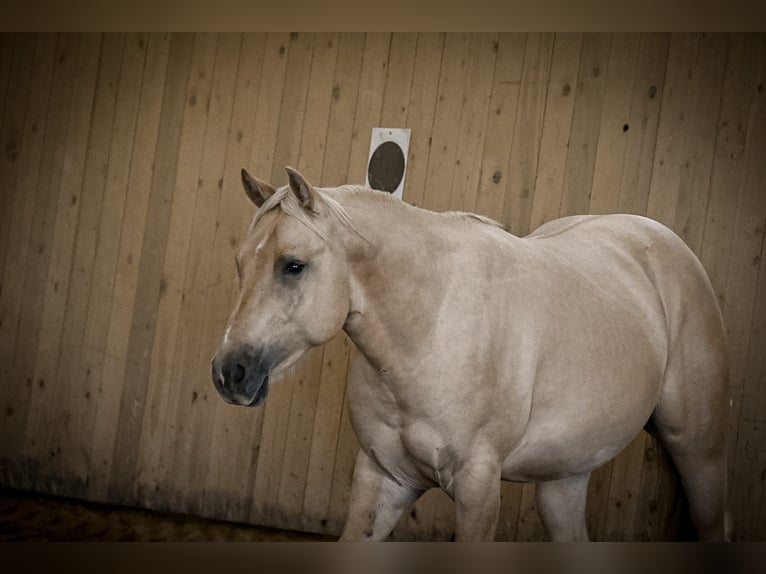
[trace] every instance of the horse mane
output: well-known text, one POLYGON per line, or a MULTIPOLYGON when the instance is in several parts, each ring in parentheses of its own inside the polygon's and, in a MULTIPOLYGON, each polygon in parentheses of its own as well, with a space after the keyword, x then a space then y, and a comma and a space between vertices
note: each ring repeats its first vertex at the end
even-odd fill
POLYGON ((374 198, 378 200, 382 203, 388 203, 396 205, 405 205, 409 208, 414 209, 427 216, 477 222, 501 229, 506 230, 505 226, 501 223, 491 218, 471 212, 459 211, 454 211, 436 212, 425 209, 394 199, 394 196, 388 193, 379 191, 360 185, 346 185, 336 188, 350 194, 363 196, 366 198, 374 198))
MULTIPOLYGON (((350 184, 331 189, 337 193, 329 194, 330 188, 315 188, 331 214, 345 227, 363 239, 367 240, 356 227, 343 206, 343 197, 347 195, 353 197, 363 197, 366 201, 371 200, 392 205, 405 206, 429 217, 435 217, 443 219, 456 219, 469 222, 476 222, 505 230, 505 226, 491 218, 469 212, 457 211, 434 212, 401 202, 388 193, 377 191, 361 185, 354 185, 350 184), (339 198, 332 197, 337 194, 339 198)), ((327 239, 324 233, 301 206, 297 199, 288 186, 283 186, 275 191, 262 205, 257 211, 250 225, 251 230, 266 213, 278 207, 287 215, 298 220, 323 239, 327 239)))
POLYGON ((462 219, 476 221, 505 231, 506 229, 503 224, 491 218, 470 212, 454 211, 449 211, 442 214, 448 217, 454 217, 462 219))

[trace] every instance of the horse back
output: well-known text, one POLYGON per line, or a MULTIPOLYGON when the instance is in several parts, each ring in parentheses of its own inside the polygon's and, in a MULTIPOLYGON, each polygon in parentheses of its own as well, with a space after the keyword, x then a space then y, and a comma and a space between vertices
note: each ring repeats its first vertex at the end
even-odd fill
POLYGON ((650 282, 664 316, 671 346, 679 336, 679 331, 690 316, 695 316, 705 329, 709 343, 719 346, 725 345, 723 323, 719 307, 710 281, 699 259, 677 234, 659 222, 642 216, 625 214, 563 217, 545 224, 526 237, 529 242, 538 246, 546 256, 562 261, 564 266, 579 267, 578 271, 590 275, 597 282, 611 282, 616 288, 629 290, 640 279, 642 283, 650 282))

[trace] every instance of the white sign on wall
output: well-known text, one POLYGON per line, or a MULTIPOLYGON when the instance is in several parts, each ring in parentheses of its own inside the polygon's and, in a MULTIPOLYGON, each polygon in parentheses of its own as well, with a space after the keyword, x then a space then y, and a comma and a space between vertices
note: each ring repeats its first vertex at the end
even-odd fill
POLYGON ((366 185, 374 189, 388 192, 402 200, 403 194, 411 129, 405 128, 381 128, 377 127, 372 129, 372 133, 368 158, 366 178, 366 185))

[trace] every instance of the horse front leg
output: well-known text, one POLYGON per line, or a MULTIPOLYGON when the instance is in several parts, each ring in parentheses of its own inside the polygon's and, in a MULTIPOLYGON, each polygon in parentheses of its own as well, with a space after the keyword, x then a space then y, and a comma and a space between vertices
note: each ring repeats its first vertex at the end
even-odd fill
POLYGON ((386 539, 395 526, 401 516, 425 491, 408 485, 398 483, 361 449, 356 460, 353 478, 348 517, 340 541, 381 541, 386 539))
POLYGON ((557 480, 537 483, 536 488, 538 511, 551 540, 555 542, 583 542, 589 540, 586 522, 586 510, 587 494, 590 472, 582 473, 557 480))
POLYGON ((455 476, 454 496, 456 515, 456 526, 455 541, 494 541, 501 500, 501 470, 500 463, 489 458, 463 465, 461 469, 455 476))

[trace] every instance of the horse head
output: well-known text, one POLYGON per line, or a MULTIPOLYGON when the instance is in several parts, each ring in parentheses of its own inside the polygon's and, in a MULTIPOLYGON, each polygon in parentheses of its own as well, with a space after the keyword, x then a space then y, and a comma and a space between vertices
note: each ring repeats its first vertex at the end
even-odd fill
POLYGON ((236 405, 257 406, 265 400, 271 380, 292 365, 309 349, 329 341, 341 330, 349 312, 351 284, 347 259, 340 239, 337 213, 343 210, 332 198, 316 189, 297 171, 287 167, 289 184, 278 189, 253 177, 243 168, 241 175, 245 193, 258 208, 246 237, 237 250, 236 261, 240 290, 221 343, 212 361, 212 382, 225 401, 236 405))

